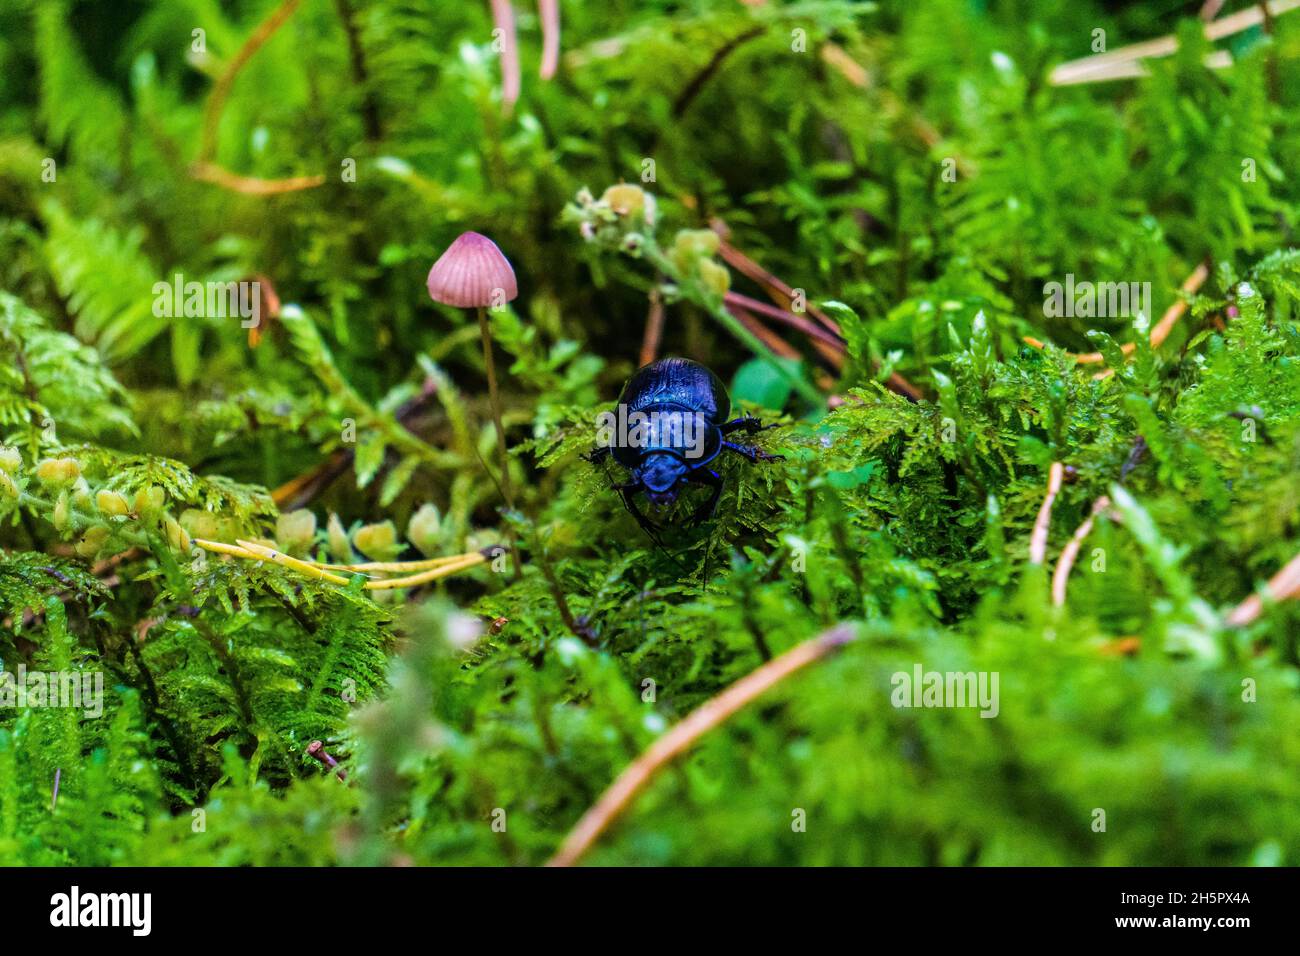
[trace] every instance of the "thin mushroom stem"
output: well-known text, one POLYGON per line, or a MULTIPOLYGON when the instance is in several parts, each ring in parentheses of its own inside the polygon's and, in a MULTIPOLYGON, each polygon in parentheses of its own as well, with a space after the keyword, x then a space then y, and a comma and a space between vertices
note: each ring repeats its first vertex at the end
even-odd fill
POLYGON ((1045 559, 1053 505, 1061 487, 1065 468, 1061 462, 1055 461, 1050 464, 1047 491, 1032 531, 1029 552, 1030 563, 1037 565, 1043 564, 1045 559))
POLYGON ((1111 504, 1108 496, 1102 495, 1094 502, 1090 514, 1074 533, 1071 539, 1062 550, 1053 575, 1052 586, 1053 605, 1059 607, 1065 604, 1068 579, 1084 540, 1091 532, 1096 516, 1111 504))
POLYGON ((543 51, 539 74, 542 80, 548 80, 553 77, 558 66, 560 47, 560 19, 559 0, 537 0, 543 36, 543 51))
POLYGON ((504 109, 507 114, 511 112, 520 95, 521 83, 519 55, 514 12, 509 0, 491 0, 490 6, 495 29, 501 31, 500 37, 502 45, 501 57, 503 86, 502 91, 502 100, 504 109))
POLYGON ((576 864, 662 767, 680 755, 705 733, 719 725, 752 701, 796 672, 854 640, 857 634, 852 624, 841 624, 798 645, 756 669, 701 705, 651 744, 633 763, 626 768, 571 830, 558 850, 546 865, 554 867, 567 867, 576 864))
POLYGON ((508 507, 514 507, 507 452, 505 431, 503 426, 500 401, 492 347, 492 335, 485 308, 479 305, 477 312, 482 341, 483 352, 489 389, 489 396, 497 437, 498 452, 500 461, 502 491, 508 507))

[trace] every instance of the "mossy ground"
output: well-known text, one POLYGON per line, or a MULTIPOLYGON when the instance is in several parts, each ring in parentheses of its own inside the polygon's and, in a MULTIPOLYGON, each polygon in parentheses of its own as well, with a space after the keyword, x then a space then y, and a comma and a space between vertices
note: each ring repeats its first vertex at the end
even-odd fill
POLYGON ((673 724, 766 661, 845 621, 857 640, 781 682, 659 770, 584 858, 603 864, 1298 864, 1300 859, 1300 602, 1266 600, 1257 616, 1234 611, 1300 552, 1299 12, 1232 35, 1230 67, 1212 70, 1193 4, 894 2, 564 4, 559 75, 538 79, 539 20, 521 3, 522 99, 505 110, 487 5, 398 0, 349 3, 22 0, 0 10, 0 371, 3 669, 104 674, 103 716, 58 707, 0 707, 0 862, 11 864, 534 864, 546 861, 616 776, 673 724), (656 353, 692 356, 722 375, 738 408, 779 424, 755 439, 783 461, 719 460, 727 486, 715 519, 694 529, 672 519, 655 547, 608 486, 626 476, 583 460, 657 313, 664 322, 656 353), (509 440, 513 508, 503 500, 476 315, 430 303, 423 284, 432 261, 466 228, 492 237, 515 266, 520 297, 490 314, 509 440), (371 592, 284 564, 208 551, 208 542, 270 541, 299 559, 395 561, 511 546, 513 553, 413 589, 371 592), (165 314, 153 288, 180 273, 187 282, 260 281, 266 319, 255 344, 235 316, 165 314), (1099 29, 1108 48, 1175 33, 1180 48, 1135 79, 1054 86, 1052 68, 1095 51, 1099 29), (997 675, 998 708, 897 706, 898 677, 915 669, 997 675), (1044 289, 1066 281, 1151 283, 1151 315, 1052 314, 1044 289), (278 10, 283 25, 221 85, 241 46, 278 10), (1073 534, 1096 512, 1068 579, 1051 581, 1073 534))

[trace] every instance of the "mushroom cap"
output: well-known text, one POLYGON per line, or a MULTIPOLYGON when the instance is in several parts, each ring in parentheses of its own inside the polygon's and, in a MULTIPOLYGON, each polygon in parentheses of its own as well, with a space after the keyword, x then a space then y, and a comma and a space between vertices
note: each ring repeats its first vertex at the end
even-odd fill
POLYGON ((518 294, 515 274, 509 262, 492 240, 476 232, 466 232, 459 236, 433 265, 427 279, 428 292, 434 301, 455 307, 463 308, 495 306, 516 298, 518 294))

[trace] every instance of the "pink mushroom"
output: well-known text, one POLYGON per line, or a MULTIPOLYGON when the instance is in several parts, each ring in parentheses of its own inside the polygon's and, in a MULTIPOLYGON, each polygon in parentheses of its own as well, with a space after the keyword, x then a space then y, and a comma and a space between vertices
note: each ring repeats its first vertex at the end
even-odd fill
POLYGON ((486 309, 499 308, 518 297, 515 273, 509 262, 492 240, 476 232, 466 232, 459 236, 433 265, 427 278, 427 288, 433 301, 459 308, 476 308, 478 317, 491 406, 496 432, 500 461, 502 490, 508 505, 513 506, 506 442, 492 348, 492 337, 486 309))
POLYGON ((434 264, 428 274, 427 285, 430 296, 434 301, 459 308, 478 308, 499 307, 516 298, 518 294, 515 274, 509 262, 492 240, 473 231, 461 234, 434 264))

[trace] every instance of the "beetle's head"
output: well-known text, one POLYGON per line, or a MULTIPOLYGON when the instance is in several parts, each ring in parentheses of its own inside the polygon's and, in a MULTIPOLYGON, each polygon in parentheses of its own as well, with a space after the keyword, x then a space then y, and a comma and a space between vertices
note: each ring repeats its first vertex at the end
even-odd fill
POLYGON ((677 486, 685 474, 687 469, 683 461, 670 453, 659 452, 649 454, 638 469, 637 476, 645 488, 648 501, 654 505, 668 505, 676 500, 678 491, 677 486))

